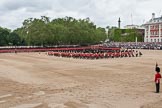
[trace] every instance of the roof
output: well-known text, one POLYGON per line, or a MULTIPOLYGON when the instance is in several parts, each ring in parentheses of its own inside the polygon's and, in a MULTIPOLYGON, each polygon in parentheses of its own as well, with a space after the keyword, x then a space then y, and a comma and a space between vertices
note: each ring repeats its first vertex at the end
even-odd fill
POLYGON ((150 21, 146 23, 161 23, 162 21, 162 16, 160 17, 155 18, 148 20, 150 21))

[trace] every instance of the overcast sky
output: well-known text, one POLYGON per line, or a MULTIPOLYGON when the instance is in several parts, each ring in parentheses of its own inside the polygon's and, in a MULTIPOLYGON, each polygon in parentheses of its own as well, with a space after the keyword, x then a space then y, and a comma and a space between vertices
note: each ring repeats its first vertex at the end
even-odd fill
POLYGON ((77 19, 81 18, 81 19, 89 17, 91 21, 92 21, 98 26, 104 27, 109 26, 117 26, 117 22, 119 17, 121 18, 121 25, 122 27, 126 25, 135 24, 140 25, 144 22, 149 20, 150 19, 153 12, 154 12, 156 17, 160 17, 162 14, 162 1, 160 0, 0 0, 0 26, 5 28, 14 29, 22 26, 22 23, 25 19, 30 18, 40 18, 40 16, 46 16, 51 18, 52 19, 60 17, 70 16, 75 18, 77 19))

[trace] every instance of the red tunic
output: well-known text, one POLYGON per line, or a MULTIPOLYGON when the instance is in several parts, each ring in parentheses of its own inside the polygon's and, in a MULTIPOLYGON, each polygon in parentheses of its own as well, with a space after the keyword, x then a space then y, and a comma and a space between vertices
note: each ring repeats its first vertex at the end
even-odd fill
POLYGON ((160 73, 156 73, 155 76, 155 83, 160 83, 161 74, 160 73))

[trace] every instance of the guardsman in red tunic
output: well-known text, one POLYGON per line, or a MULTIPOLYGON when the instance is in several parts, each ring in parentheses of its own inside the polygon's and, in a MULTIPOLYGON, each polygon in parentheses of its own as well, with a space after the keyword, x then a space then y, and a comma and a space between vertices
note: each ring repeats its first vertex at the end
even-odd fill
POLYGON ((155 71, 156 69, 155 79, 156 89, 156 93, 159 93, 160 87, 160 82, 161 74, 158 72, 160 72, 160 68, 159 67, 156 67, 155 71))

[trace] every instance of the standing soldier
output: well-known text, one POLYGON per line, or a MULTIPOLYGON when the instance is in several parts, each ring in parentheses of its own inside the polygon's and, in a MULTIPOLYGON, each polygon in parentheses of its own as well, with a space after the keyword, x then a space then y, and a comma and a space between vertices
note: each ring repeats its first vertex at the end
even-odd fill
POLYGON ((156 72, 155 77, 156 91, 156 93, 159 93, 160 87, 160 82, 161 74, 159 73, 160 71, 160 69, 156 63, 156 69, 155 67, 156 72))
POLYGON ((136 57, 138 57, 138 51, 136 51, 136 57))
POLYGON ((142 54, 139 50, 139 55, 141 58, 142 54))

